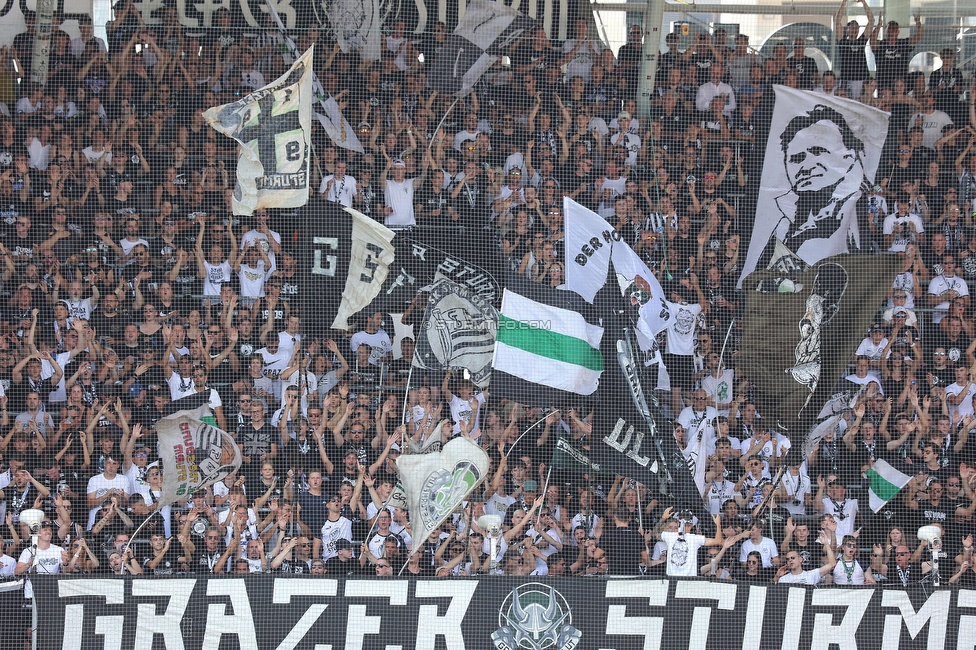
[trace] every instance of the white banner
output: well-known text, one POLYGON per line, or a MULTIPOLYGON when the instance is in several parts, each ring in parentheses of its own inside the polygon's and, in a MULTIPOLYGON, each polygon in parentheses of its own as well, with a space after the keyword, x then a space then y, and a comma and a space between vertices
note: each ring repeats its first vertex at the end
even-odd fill
POLYGON ((340 305, 332 325, 336 329, 345 330, 349 328, 348 319, 371 303, 374 298, 378 295, 389 272, 389 267, 395 257, 395 249, 392 243, 395 233, 391 230, 351 208, 344 208, 352 217, 352 241, 348 274, 340 305))
MULTIPOLYGON (((396 461, 408 505, 411 528, 414 540, 426 540, 434 529, 438 527, 473 490, 487 478, 490 464, 488 455, 477 443, 464 435, 451 440, 438 452, 402 455, 396 461)), ((423 545, 415 545, 414 551, 420 550, 423 545)))
POLYGON ((776 85, 774 89, 776 97, 766 149, 753 233, 740 280, 756 269, 774 268, 786 272, 811 264, 833 255, 845 253, 861 247, 856 208, 866 189, 873 185, 887 131, 888 114, 856 101, 776 85))
POLYGON ((310 47, 287 72, 274 82, 232 103, 210 108, 204 115, 211 127, 241 144, 237 172, 237 184, 232 202, 234 215, 249 215, 258 208, 292 208, 306 205, 308 194, 310 161, 313 47, 310 47))
POLYGON ((363 146, 359 140, 355 130, 343 116, 336 100, 331 96, 319 102, 324 113, 315 112, 315 116, 326 132, 337 146, 360 153, 364 153, 363 146))
MULTIPOLYGON (((240 468, 242 460, 238 446, 230 435, 214 426, 210 407, 205 403, 194 408, 180 410, 159 420, 156 427, 163 473, 162 492, 157 503, 157 509, 184 498, 217 482, 240 468)), ((185 398, 198 405, 201 399, 185 398)))

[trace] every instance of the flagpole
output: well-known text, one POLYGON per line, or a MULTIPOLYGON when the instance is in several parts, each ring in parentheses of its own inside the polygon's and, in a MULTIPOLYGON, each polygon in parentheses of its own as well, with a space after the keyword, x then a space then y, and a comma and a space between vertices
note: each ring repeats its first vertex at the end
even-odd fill
MULTIPOLYGON (((544 499, 546 495, 552 472, 552 466, 550 462, 547 473, 542 492, 543 498, 544 499)), ((536 513, 536 518, 537 524, 541 519, 541 515, 538 513, 536 513)), ((545 501, 542 502, 545 503, 545 501)))
POLYGON ((720 355, 719 365, 719 369, 723 368, 724 356, 729 338, 736 319, 734 317, 731 321, 725 337, 720 355))
POLYGON ((441 128, 443 124, 454 108, 458 102, 460 98, 455 98, 454 102, 449 107, 440 121, 437 127, 433 133, 430 141, 428 144, 428 154, 436 138, 438 132, 441 128))

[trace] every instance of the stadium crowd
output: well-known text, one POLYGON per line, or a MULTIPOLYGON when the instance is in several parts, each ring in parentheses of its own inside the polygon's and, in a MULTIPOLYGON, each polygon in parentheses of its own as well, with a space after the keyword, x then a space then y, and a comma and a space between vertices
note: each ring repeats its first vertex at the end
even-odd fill
POLYGON ((364 314, 352 333, 320 334, 333 315, 319 313, 305 291, 304 229, 291 211, 259 210, 251 217, 235 217, 229 208, 236 176, 236 147, 205 124, 203 112, 265 85, 288 69, 277 29, 242 30, 222 8, 212 30, 196 34, 178 24, 171 8, 160 25, 147 26, 125 0, 102 42, 84 20, 75 39, 55 26, 48 81, 42 88, 28 83, 32 52, 30 29, 0 54, 18 94, 0 109, 0 254, 5 305, 0 320, 0 443, 6 546, 0 573, 25 573, 33 564, 21 510, 41 507, 48 515, 38 542, 37 572, 99 574, 251 573, 417 575, 699 575, 748 581, 902 585, 922 580, 931 570, 929 549, 913 533, 923 523, 942 526, 944 580, 976 585, 971 536, 976 484, 976 325, 969 296, 976 271, 976 135, 972 90, 947 49, 934 74, 909 73, 910 55, 924 32, 919 16, 910 37, 870 13, 866 27, 837 15, 838 61, 833 71, 820 70, 801 39, 760 56, 742 34, 667 35, 649 120, 635 114, 643 34, 634 26, 616 56, 578 21, 572 39, 556 44, 541 29, 520 39, 469 96, 458 102, 429 90, 424 67, 448 33, 442 24, 420 37, 391 24, 379 62, 340 52, 327 29, 297 29, 298 48, 316 44, 316 72, 355 128, 365 154, 340 149, 314 124, 316 155, 307 219, 330 200, 433 243, 464 230, 469 245, 496 251, 499 265, 556 288, 566 286, 562 197, 568 196, 602 215, 658 274, 670 301, 700 306, 692 338, 660 341, 670 381, 659 388, 680 446, 701 430, 710 448, 705 500, 717 526, 712 538, 696 534, 690 517, 665 508, 647 487, 623 476, 572 475, 550 466, 559 432, 585 448, 594 433, 586 411, 545 409, 494 399, 460 376, 416 373, 406 390, 414 341, 395 337, 392 318, 418 325, 426 298, 421 294, 399 314, 364 314), (852 99, 892 113, 877 183, 860 215, 865 250, 901 252, 905 265, 853 360, 847 380, 861 394, 848 419, 774 486, 791 441, 765 423, 747 378, 734 373, 743 299, 735 285, 752 225, 775 83, 852 99), (476 437, 492 457, 491 479, 428 539, 413 539, 406 511, 384 506, 395 486, 398 455, 441 428, 476 437), (205 392, 218 425, 235 436, 245 461, 240 473, 152 515, 162 482, 154 427, 169 401, 205 392), (877 515, 868 507, 864 471, 880 458, 913 470, 911 483, 877 515), (495 568, 481 515, 502 515, 495 568), (866 66, 866 46, 876 53, 876 75, 866 66), (147 516, 153 517, 137 541, 129 538, 147 516))

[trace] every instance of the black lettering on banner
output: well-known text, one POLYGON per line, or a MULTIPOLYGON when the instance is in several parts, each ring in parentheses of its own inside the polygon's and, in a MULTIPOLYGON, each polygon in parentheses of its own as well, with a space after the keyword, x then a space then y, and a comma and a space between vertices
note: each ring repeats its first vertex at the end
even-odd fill
POLYGON ((369 274, 363 273, 360 276, 360 281, 366 283, 372 283, 376 271, 379 267, 378 263, 374 260, 374 254, 377 258, 382 255, 384 251, 376 244, 367 242, 366 247, 371 254, 367 254, 366 258, 364 261, 364 266, 369 270, 369 274))
MULTIPOLYGON (((945 584, 938 589, 916 584, 907 589, 789 585, 753 585, 698 579, 659 580, 642 578, 595 581, 566 578, 511 578, 504 581, 383 579, 322 579, 300 576, 251 575, 243 578, 188 576, 160 579, 132 577, 86 578, 38 575, 31 578, 39 610, 38 647, 68 649, 122 647, 184 647, 190 650, 222 646, 263 650, 330 645, 334 648, 396 646, 421 650, 444 648, 499 648, 524 635, 549 633, 563 642, 550 648, 775 648, 846 647, 881 648, 974 648, 976 592, 945 584), (519 595, 523 608, 512 608, 512 591, 519 595), (539 610, 525 612, 529 602, 539 610)), ((24 598, 20 592, 0 606, 19 611, 24 598)))

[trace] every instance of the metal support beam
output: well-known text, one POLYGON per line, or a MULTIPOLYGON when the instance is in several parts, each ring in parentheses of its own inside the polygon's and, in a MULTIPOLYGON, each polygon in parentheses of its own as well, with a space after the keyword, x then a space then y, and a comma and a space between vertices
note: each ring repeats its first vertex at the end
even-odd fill
POLYGON ((643 16, 643 43, 640 75, 638 78, 637 113, 645 125, 651 114, 651 103, 654 91, 654 82, 661 50, 662 40, 662 28, 664 9, 664 2, 652 0, 647 0, 647 8, 643 16))
MULTIPOLYGON (((836 14, 838 5, 817 2, 776 5, 750 4, 701 4, 679 3, 662 3, 661 13, 771 15, 794 16, 811 16, 815 15, 832 16, 836 14)), ((640 5, 624 3, 592 3, 590 9, 602 11, 641 11, 640 5)), ((960 11, 950 8, 927 7, 923 13, 926 19, 933 17, 954 17, 959 15, 960 11)), ((863 8, 851 4, 849 12, 852 16, 863 15, 863 8)), ((649 6, 656 10, 656 2, 649 2, 649 6)))

